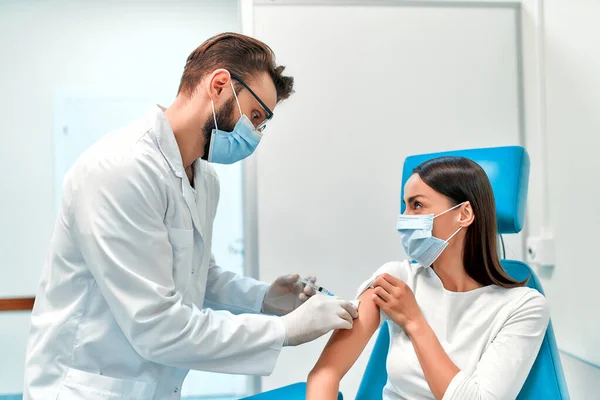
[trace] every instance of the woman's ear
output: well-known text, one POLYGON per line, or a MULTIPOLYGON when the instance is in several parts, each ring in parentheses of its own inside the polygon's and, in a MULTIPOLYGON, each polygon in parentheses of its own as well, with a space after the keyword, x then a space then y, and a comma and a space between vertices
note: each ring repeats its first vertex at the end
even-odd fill
POLYGON ((474 215, 472 206, 471 206, 470 202, 465 202, 460 208, 460 219, 459 223, 461 227, 465 228, 472 224, 475 219, 475 215, 474 215))

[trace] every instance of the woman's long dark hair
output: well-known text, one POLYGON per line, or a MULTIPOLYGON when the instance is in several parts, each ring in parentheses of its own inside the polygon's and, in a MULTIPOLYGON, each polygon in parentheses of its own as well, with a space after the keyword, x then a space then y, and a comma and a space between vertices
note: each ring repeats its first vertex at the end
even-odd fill
POLYGON ((450 200, 453 206, 468 201, 471 205, 475 217, 473 223, 467 228, 466 237, 463 253, 463 264, 468 275, 479 283, 485 286, 492 284, 507 288, 523 286, 528 280, 520 282, 513 279, 506 273, 501 265, 498 253, 496 210, 494 196, 490 182, 484 170, 476 163, 466 158, 446 156, 432 159, 422 163, 413 170, 430 187, 450 200))

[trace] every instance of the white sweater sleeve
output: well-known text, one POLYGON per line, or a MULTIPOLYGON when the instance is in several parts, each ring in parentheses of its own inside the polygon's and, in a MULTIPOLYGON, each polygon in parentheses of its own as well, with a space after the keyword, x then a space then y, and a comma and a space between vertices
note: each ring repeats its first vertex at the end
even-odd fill
POLYGON ((482 356, 474 372, 470 374, 461 371, 454 377, 443 396, 443 400, 486 400, 515 399, 522 387, 539 352, 549 321, 549 310, 545 299, 540 293, 529 291, 519 300, 516 308, 482 356))
MULTIPOLYGON (((367 289, 371 288, 374 282, 378 276, 387 273, 407 283, 409 274, 410 262, 405 260, 401 262, 389 262, 385 264, 376 270, 369 279, 363 282, 359 287, 356 296, 357 300, 363 292, 364 293, 367 289)), ((380 326, 390 318, 380 309, 380 326)))

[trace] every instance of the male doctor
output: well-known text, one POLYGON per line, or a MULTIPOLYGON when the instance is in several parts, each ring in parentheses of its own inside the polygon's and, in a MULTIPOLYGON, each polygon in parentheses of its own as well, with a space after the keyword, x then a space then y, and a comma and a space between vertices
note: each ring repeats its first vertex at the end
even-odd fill
POLYGON ((256 147, 277 103, 292 94, 293 78, 282 75, 283 67, 275 65, 273 52, 261 41, 241 35, 229 33, 211 38, 191 53, 187 60, 176 100, 167 110, 157 105, 142 119, 104 137, 81 156, 65 178, 62 203, 34 307, 26 361, 24 399, 75 399, 96 400, 113 398, 139 400, 179 398, 183 381, 189 369, 239 374, 270 374, 282 347, 308 342, 334 329, 350 329, 357 312, 351 303, 337 298, 312 294, 305 286, 296 283, 297 275, 283 276, 270 285, 225 271, 216 265, 211 253, 212 230, 219 197, 219 181, 210 163, 235 163, 249 156, 256 147))

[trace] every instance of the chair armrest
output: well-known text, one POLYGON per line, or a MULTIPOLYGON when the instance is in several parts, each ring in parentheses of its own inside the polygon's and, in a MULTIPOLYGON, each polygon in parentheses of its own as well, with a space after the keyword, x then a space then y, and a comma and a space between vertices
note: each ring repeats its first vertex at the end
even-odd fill
MULTIPOLYGON (((276 389, 251 396, 239 400, 278 400, 282 399, 291 400, 304 400, 306 397, 306 384, 307 383, 303 382, 298 383, 276 389)), ((343 396, 342 393, 338 393, 338 400, 343 400, 343 396)))

